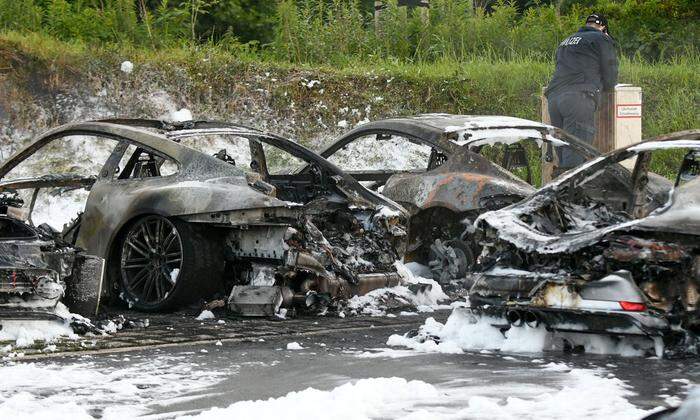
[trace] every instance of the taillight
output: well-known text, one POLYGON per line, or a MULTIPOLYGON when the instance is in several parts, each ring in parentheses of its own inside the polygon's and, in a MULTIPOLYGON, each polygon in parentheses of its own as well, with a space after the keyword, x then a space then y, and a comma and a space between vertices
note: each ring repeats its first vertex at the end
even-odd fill
POLYGON ((631 311, 636 312, 645 311, 647 308, 645 304, 643 303, 632 302, 624 301, 619 301, 619 304, 624 311, 631 311))

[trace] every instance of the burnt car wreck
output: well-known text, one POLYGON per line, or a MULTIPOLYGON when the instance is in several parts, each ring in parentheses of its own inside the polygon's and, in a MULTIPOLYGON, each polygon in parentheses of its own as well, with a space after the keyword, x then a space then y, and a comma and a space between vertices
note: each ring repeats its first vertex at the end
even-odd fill
POLYGON ((320 153, 323 157, 339 164, 352 159, 352 151, 366 158, 345 172, 403 206, 411 215, 405 260, 430 265, 435 279, 444 283, 450 279, 462 277, 474 267, 480 248, 465 231, 480 214, 518 202, 535 192, 534 183, 545 181, 543 177, 535 180, 536 167, 552 165, 555 147, 566 147, 588 160, 600 154, 594 149, 559 129, 542 123, 511 117, 438 114, 427 114, 414 117, 395 118, 376 121, 361 125, 345 134, 320 153), (392 152, 401 153, 413 148, 418 158, 392 166, 389 155, 374 164, 367 162, 378 146, 392 152))
MULTIPOLYGON (((83 211, 57 235, 65 243, 105 260, 104 281, 92 281, 94 292, 103 302, 124 301, 140 311, 163 311, 217 295, 227 297, 227 307, 242 315, 274 315, 281 307, 323 312, 336 301, 382 287, 397 285, 400 278, 393 264, 403 253, 407 215, 401 206, 363 187, 356 180, 310 150, 287 139, 235 124, 208 122, 165 123, 153 120, 113 120, 64 125, 48 132, 6 161, 0 168, 0 191, 31 190, 54 187, 90 190, 83 211), (48 176, 28 178, 13 177, 12 169, 43 148, 72 136, 112 139, 117 143, 95 176, 48 176), (218 145, 234 140, 250 157, 249 165, 234 161, 224 146, 213 156, 198 150, 198 145, 213 141, 218 145), (289 156, 305 163, 307 170, 294 174, 278 174, 267 170, 273 155, 289 156)), ((31 224, 32 201, 28 219, 31 224)))
POLYGON ((492 325, 503 330, 515 327, 543 327, 558 333, 601 334, 610 337, 644 337, 654 340, 657 354, 662 346, 691 345, 700 331, 698 300, 700 289, 700 180, 697 176, 700 165, 700 130, 691 130, 649 140, 594 159, 560 177, 522 202, 481 215, 475 223, 475 239, 484 247, 479 259, 479 269, 467 276, 463 284, 467 289, 472 312, 496 318, 492 325), (673 183, 648 171, 653 152, 675 151, 685 157, 673 183))
POLYGON ((88 291, 85 285, 93 285, 101 280, 103 260, 86 254, 80 249, 72 246, 56 236, 56 232, 46 225, 34 227, 24 222, 21 218, 24 202, 15 192, 5 191, 0 194, 0 318, 7 320, 43 319, 73 322, 80 321, 56 309, 59 301, 63 298, 79 310, 91 305, 91 301, 96 298, 96 294, 88 291))

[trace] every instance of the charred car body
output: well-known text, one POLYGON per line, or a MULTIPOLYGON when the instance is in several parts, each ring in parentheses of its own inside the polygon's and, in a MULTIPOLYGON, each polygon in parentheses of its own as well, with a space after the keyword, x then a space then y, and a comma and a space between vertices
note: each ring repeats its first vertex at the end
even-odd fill
POLYGON ((7 160, 0 168, 0 190, 37 190, 48 187, 83 188, 90 190, 82 213, 60 233, 63 240, 105 260, 106 279, 99 287, 99 296, 124 299, 139 310, 160 311, 225 291, 230 309, 245 315, 273 315, 281 306, 321 309, 335 298, 346 298, 379 287, 398 284, 399 277, 392 263, 399 259, 405 237, 405 212, 400 206, 368 190, 339 168, 297 143, 240 125, 210 122, 165 123, 153 120, 113 120, 64 125, 48 132, 7 160), (11 178, 12 170, 42 148, 72 136, 112 139, 116 145, 95 176, 11 178), (214 156, 196 150, 198 143, 227 137, 244 143, 250 157, 249 165, 237 164, 224 147, 214 156), (303 174, 279 175, 268 172, 270 151, 302 160, 310 169, 303 174), (193 140, 194 148, 184 145, 185 140, 193 140))
POLYGON ((319 154, 340 166, 351 162, 346 172, 406 208, 411 214, 406 260, 430 264, 435 278, 443 281, 464 276, 474 263, 480 249, 470 238, 463 235, 465 225, 470 225, 482 212, 498 209, 519 201, 535 192, 535 173, 539 173, 540 162, 549 165, 554 159, 554 147, 568 147, 585 159, 600 156, 598 152, 559 129, 542 123, 512 117, 429 114, 415 117, 396 118, 371 122, 350 130, 319 154), (415 154, 392 165, 393 155, 405 155, 410 148, 415 154), (383 150, 386 155, 372 163, 372 156, 383 150), (494 154, 494 146, 501 146, 500 153, 494 154), (512 173, 518 170, 522 172, 522 179, 512 173), (353 154, 359 158, 353 163, 353 154))
POLYGON ((700 163, 700 131, 694 130, 661 137, 618 150, 592 160, 569 172, 520 203, 482 215, 476 222, 476 235, 484 248, 479 260, 482 271, 468 276, 467 283, 472 310, 500 319, 493 325, 506 330, 512 327, 544 325, 549 331, 602 334, 615 337, 628 336, 648 337, 668 344, 689 339, 685 332, 699 333, 698 295, 700 283, 700 180, 697 176, 700 163), (684 157, 674 184, 647 171, 654 152, 681 153, 684 157))
POLYGON ((66 243, 56 236, 49 226, 44 225, 37 227, 30 226, 21 219, 23 200, 15 193, 6 191, 0 194, 0 318, 5 320, 12 319, 30 319, 71 320, 63 317, 68 315, 56 310, 59 301, 64 297, 78 308, 83 309, 86 302, 94 298, 81 287, 87 282, 99 281, 102 273, 102 260, 85 254, 81 250, 66 243), (75 286, 66 290, 66 283, 75 286))

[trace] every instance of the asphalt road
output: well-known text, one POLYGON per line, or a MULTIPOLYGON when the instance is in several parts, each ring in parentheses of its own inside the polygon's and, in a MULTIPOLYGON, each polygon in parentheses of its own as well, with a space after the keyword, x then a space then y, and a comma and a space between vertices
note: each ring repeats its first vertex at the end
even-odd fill
MULTIPOLYGON (((264 399, 280 396, 309 387, 328 390, 354 379, 398 376, 408 379, 418 379, 443 388, 462 387, 468 394, 497 397, 512 396, 528 398, 545 387, 559 388, 563 386, 561 372, 544 370, 540 367, 548 362, 565 363, 572 368, 599 369, 626 382, 636 394, 628 399, 640 408, 649 409, 667 404, 669 395, 683 397, 689 384, 700 383, 700 362, 696 359, 668 360, 587 355, 570 355, 557 352, 534 355, 489 353, 441 354, 421 354, 404 357, 358 357, 360 353, 386 347, 386 340, 391 333, 402 333, 409 329, 405 322, 418 326, 423 322, 424 315, 411 320, 405 319, 401 325, 382 325, 381 320, 364 319, 365 328, 318 328, 308 332, 298 329, 287 333, 248 340, 199 341, 169 346, 121 349, 119 353, 104 351, 88 355, 67 356, 34 362, 71 365, 90 364, 90 369, 124 369, 153 361, 160 361, 159 369, 167 369, 185 360, 205 375, 209 372, 218 372, 220 377, 209 386, 183 393, 177 398, 152 400, 144 404, 146 412, 157 417, 170 417, 185 413, 195 413, 213 407, 225 407, 237 401, 264 399), (300 343, 303 350, 287 350, 286 345, 293 341, 300 343)), ((104 401, 95 403, 93 413, 98 416, 105 407, 117 402, 104 401)), ((323 327, 324 318, 306 319, 310 326, 323 327)), ((443 312, 434 316, 443 322, 448 314, 443 312)))

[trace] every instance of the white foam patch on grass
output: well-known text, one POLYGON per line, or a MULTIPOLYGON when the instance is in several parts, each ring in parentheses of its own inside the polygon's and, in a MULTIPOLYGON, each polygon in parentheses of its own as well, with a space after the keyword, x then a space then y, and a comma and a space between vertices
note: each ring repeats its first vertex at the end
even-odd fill
POLYGON ((193 121, 193 116, 190 110, 189 110, 185 108, 182 108, 176 111, 171 111, 169 114, 169 120, 173 122, 193 121))
POLYGON ((123 61, 120 66, 120 70, 124 73, 129 74, 133 71, 134 67, 133 63, 131 61, 127 60, 125 61, 123 61))
POLYGON ((65 364, 16 363, 0 367, 0 419, 29 419, 33 420, 52 419, 91 419, 99 417, 106 419, 118 419, 131 418, 148 413, 147 405, 154 403, 165 405, 175 402, 185 394, 200 392, 238 369, 233 365, 226 369, 211 370, 184 357, 162 356, 155 358, 146 358, 142 361, 130 362, 125 366, 119 362, 106 366, 91 362, 65 364))
POLYGON ((646 414, 645 410, 638 409, 626 399, 633 394, 623 382, 616 378, 605 378, 590 370, 575 369, 565 373, 553 373, 561 376, 561 387, 529 387, 518 393, 519 397, 493 397, 497 393, 480 386, 470 387, 441 387, 417 380, 407 380, 399 377, 385 378, 370 378, 349 382, 327 391, 310 388, 267 400, 241 401, 224 408, 216 408, 205 411, 187 419, 255 418, 259 420, 276 419, 283 413, 285 419, 314 420, 319 419, 359 420, 379 418, 386 419, 435 419, 439 420, 466 419, 542 419, 639 418, 646 414), (324 407, 317 410, 311 407, 324 407))

